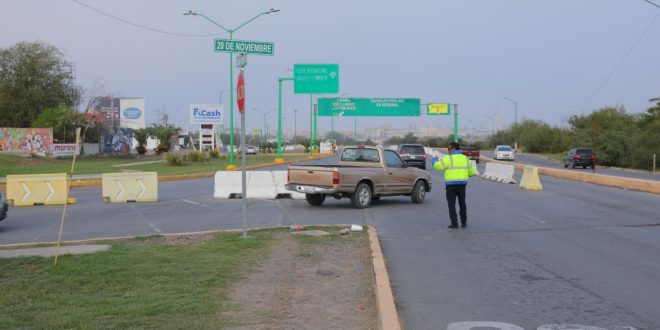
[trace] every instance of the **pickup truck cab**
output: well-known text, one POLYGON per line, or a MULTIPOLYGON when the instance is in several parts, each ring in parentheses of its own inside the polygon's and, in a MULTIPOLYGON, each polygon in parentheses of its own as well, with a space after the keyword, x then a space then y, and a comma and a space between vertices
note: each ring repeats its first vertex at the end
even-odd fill
POLYGON ((478 164, 479 163, 480 155, 480 150, 478 147, 474 146, 461 146, 460 150, 462 154, 469 158, 469 159, 474 161, 478 164))
POLYGON ((306 194, 306 199, 309 204, 315 206, 321 205, 327 196, 331 196, 336 199, 350 198, 353 207, 358 209, 369 207, 372 200, 377 200, 382 196, 396 196, 400 195, 411 196, 412 203, 422 203, 426 193, 431 190, 431 178, 426 171, 412 167, 408 167, 398 154, 392 150, 374 147, 357 146, 344 148, 336 165, 289 165, 288 170, 288 181, 285 187, 289 190, 306 194))

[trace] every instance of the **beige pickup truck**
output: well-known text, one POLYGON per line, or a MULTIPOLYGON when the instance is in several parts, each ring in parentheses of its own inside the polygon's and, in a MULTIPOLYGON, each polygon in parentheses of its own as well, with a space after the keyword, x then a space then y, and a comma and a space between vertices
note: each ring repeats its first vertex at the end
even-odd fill
POLYGON ((382 196, 396 196, 400 195, 411 196, 412 203, 422 203, 426 193, 431 190, 431 178, 426 171, 412 167, 407 167, 399 155, 394 150, 372 147, 357 146, 344 148, 337 165, 289 165, 288 170, 288 182, 285 189, 306 194, 306 200, 311 205, 317 206, 322 204, 327 196, 331 196, 337 199, 350 198, 354 208, 368 208, 372 200, 377 200, 382 196))

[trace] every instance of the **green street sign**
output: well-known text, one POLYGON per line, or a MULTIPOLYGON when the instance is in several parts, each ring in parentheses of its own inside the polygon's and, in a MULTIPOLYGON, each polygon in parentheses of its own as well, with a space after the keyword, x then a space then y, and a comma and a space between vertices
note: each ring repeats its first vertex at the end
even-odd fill
POLYGON ((318 98, 318 115, 321 116, 420 116, 420 99, 412 98, 318 98))
POLYGON ((427 115, 450 115, 451 113, 451 105, 446 103, 437 104, 439 103, 437 103, 427 104, 427 115))
POLYGON ((333 94, 339 92, 339 69, 338 64, 294 64, 294 94, 310 94, 314 93, 325 94, 333 94))
POLYGON ((259 55, 267 55, 272 56, 274 51, 274 44, 269 42, 249 41, 236 40, 222 39, 214 39, 214 49, 216 52, 220 52, 243 53, 259 55))

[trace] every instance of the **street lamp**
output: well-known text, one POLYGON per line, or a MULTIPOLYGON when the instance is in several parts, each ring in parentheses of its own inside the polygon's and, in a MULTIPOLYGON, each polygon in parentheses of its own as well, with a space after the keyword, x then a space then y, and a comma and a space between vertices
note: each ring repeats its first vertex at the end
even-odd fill
POLYGON ((294 137, 293 141, 294 147, 297 143, 297 109, 294 109, 294 137))
MULTIPOLYGON (((232 169, 236 167, 234 163, 234 144, 233 113, 233 99, 234 95, 233 86, 233 53, 229 53, 229 69, 230 75, 229 79, 230 91, 229 89, 230 97, 230 157, 227 169, 232 169)), ((233 40, 233 33, 237 31, 255 19, 263 15, 279 12, 280 10, 271 8, 270 10, 260 13, 233 29, 229 29, 200 13, 194 12, 190 9, 187 13, 183 13, 183 15, 187 15, 200 16, 210 22, 224 30, 229 34, 229 40, 233 40)))
POLYGON ((492 136, 496 135, 495 134, 495 119, 493 117, 486 115, 486 117, 490 119, 492 123, 492 136))
POLYGON ((514 100, 503 96, 503 98, 513 103, 514 104, 515 124, 516 125, 518 124, 517 117, 517 101, 514 100))
POLYGON ((267 142, 265 136, 263 135, 267 132, 266 125, 266 115, 276 110, 277 109, 273 109, 269 111, 265 112, 260 110, 256 108, 252 108, 253 111, 256 111, 262 114, 263 116, 263 125, 264 131, 263 129, 261 136, 262 140, 262 144, 263 142, 267 142))

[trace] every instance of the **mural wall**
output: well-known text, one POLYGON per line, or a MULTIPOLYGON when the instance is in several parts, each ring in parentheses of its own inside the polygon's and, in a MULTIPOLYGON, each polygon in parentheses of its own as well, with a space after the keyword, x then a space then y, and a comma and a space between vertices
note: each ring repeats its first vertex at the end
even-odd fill
POLYGON ((0 152, 17 152, 36 153, 46 155, 49 151, 50 146, 53 144, 53 133, 52 128, 0 128, 0 152))

